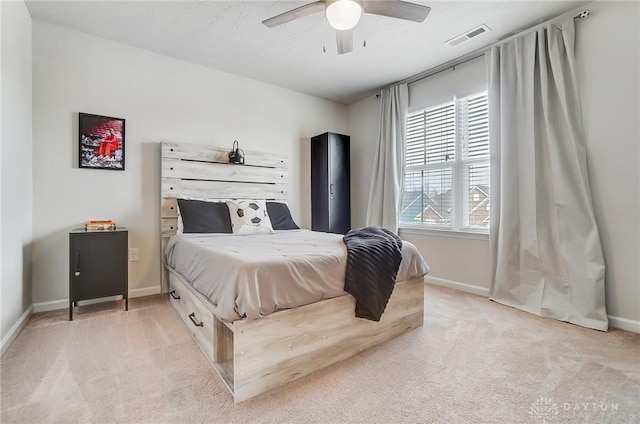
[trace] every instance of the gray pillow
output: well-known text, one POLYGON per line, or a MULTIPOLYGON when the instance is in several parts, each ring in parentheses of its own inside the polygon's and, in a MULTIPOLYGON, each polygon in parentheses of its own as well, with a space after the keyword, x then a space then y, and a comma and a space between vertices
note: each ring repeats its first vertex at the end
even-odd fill
POLYGON ((228 208, 225 202, 211 202, 195 200, 177 199, 179 209, 183 225, 183 233, 232 233, 231 221, 228 208))
POLYGON ((267 212, 270 218, 272 226, 274 230, 296 230, 300 227, 294 222, 287 204, 278 202, 266 202, 267 212))

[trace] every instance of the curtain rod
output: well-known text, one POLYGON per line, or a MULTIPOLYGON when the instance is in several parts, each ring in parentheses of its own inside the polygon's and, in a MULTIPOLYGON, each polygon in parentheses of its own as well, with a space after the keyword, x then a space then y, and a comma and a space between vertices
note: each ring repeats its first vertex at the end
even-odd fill
MULTIPOLYGON (((410 84, 460 65, 483 56, 485 52, 498 45, 536 29, 541 26, 546 25, 563 17, 570 14, 575 13, 575 11, 571 11, 534 25, 523 30, 518 30, 486 46, 459 57, 443 64, 407 78, 398 82, 388 85, 382 88, 387 88, 397 84, 410 84)), ((590 10, 584 10, 573 17, 574 20, 587 18, 590 14, 590 10)))

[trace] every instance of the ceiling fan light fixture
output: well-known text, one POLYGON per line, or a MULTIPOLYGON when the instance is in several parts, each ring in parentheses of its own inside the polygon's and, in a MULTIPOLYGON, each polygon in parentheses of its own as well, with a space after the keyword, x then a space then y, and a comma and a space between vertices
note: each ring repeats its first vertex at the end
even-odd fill
POLYGON ((357 1, 353 0, 337 0, 328 4, 325 11, 326 17, 332 27, 337 30, 349 30, 355 27, 358 23, 362 15, 363 11, 361 4, 357 1))

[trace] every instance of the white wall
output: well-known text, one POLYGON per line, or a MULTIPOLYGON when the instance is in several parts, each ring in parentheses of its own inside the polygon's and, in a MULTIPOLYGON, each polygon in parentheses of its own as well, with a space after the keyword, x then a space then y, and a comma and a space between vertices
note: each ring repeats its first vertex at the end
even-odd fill
POLYGON ((366 223, 366 215, 370 185, 372 178, 372 166, 375 156, 379 127, 380 109, 381 99, 370 96, 350 105, 348 109, 348 117, 350 141, 351 196, 352 228, 364 227, 366 223))
MULTIPOLYGON (((614 324, 625 324, 630 319, 631 327, 640 328, 640 250, 639 245, 640 143, 639 116, 640 86, 640 44, 640 4, 636 2, 600 2, 590 5, 591 17, 577 22, 577 42, 576 51, 581 89, 592 194, 606 261, 606 286, 608 315, 620 318, 614 324)), ((438 279, 440 283, 455 282, 473 286, 470 290, 485 294, 490 286, 490 267, 488 241, 484 240, 421 235, 401 231, 400 236, 418 246, 432 270, 429 276, 438 279)), ((366 213, 368 190, 379 119, 379 101, 369 97, 348 106, 349 132, 352 137, 352 153, 362 155, 352 176, 354 191, 352 197, 353 225, 363 225, 366 213)))
POLYGON ((591 191, 605 257, 606 273, 605 279, 608 314, 640 322, 640 118, 640 2, 598 2, 589 7, 593 15, 576 25, 576 52, 578 75, 581 90, 591 191))
POLYGON ((32 176, 32 51, 31 18, 24 2, 0 2, 1 28, 0 32, 1 44, 1 97, 0 192, 0 224, 1 332, 4 348, 11 329, 31 306, 32 176))
POLYGON ((89 219, 110 218, 129 228, 129 246, 140 248, 140 261, 130 263, 129 289, 158 288, 160 283, 159 189, 159 141, 185 142, 230 147, 234 139, 240 140, 240 147, 248 150, 269 151, 288 154, 290 159, 290 204, 293 216, 304 228, 310 225, 309 170, 309 137, 328 131, 346 132, 346 107, 324 100, 160 55, 35 20, 33 33, 34 145, 34 214, 33 301, 37 304, 68 299, 68 230, 89 219), (79 169, 77 163, 78 111, 126 118, 126 171, 79 169))

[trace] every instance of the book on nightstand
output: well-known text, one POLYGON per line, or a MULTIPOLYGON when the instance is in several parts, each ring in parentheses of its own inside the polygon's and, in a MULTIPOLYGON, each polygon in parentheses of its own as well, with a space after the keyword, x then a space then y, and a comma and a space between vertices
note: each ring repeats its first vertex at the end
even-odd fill
POLYGON ((112 220, 93 220, 85 222, 85 231, 107 231, 116 229, 116 222, 112 220))

